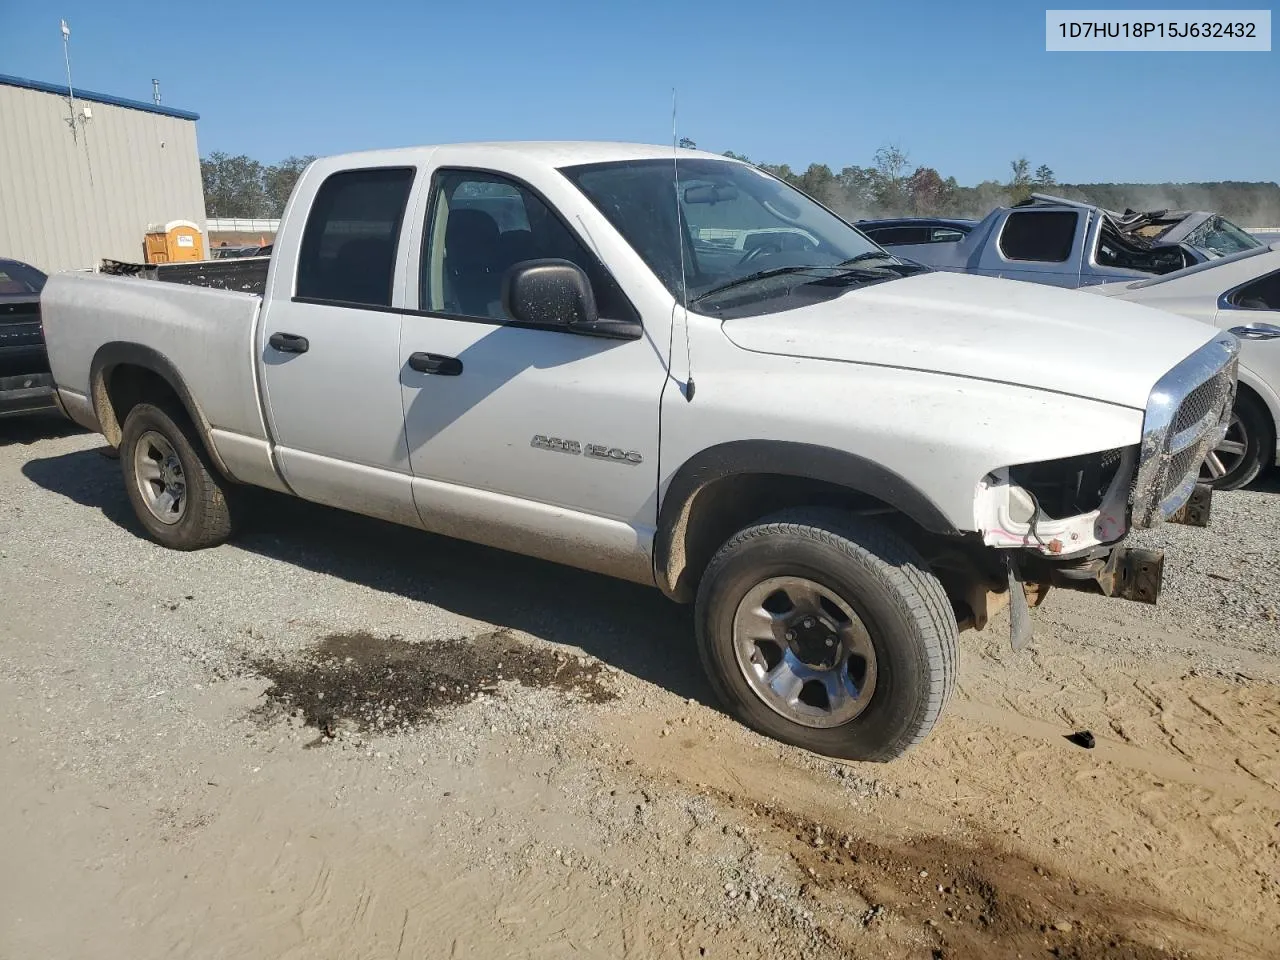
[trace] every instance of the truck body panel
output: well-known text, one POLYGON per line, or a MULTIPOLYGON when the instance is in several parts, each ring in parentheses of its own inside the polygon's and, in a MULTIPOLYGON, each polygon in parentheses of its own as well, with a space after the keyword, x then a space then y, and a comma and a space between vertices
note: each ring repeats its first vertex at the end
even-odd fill
POLYGON ((978 380, 991 380, 1114 403, 1144 409, 1152 385, 1165 370, 1205 343, 1209 332, 1191 323, 1171 323, 1168 315, 1147 309, 1082 311, 1078 295, 1021 284, 1011 285, 987 278, 937 272, 921 274, 799 310, 724 321, 724 335, 741 347, 759 352, 826 358, 850 363, 918 369, 978 380), (1108 342, 1105 351, 1097 347, 1103 338, 1108 342))
POLYGON ((52 372, 58 388, 95 401, 92 379, 99 350, 110 344, 146 347, 160 354, 179 370, 208 427, 259 441, 268 440, 256 379, 257 363, 252 341, 262 298, 250 294, 183 285, 140 281, 83 273, 62 273, 51 278, 42 296, 52 372))

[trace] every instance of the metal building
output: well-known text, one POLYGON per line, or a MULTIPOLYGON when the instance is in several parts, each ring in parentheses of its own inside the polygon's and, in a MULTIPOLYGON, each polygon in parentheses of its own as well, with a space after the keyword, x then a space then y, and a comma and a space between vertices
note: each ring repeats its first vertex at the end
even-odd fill
POLYGON ((26 261, 45 271, 91 268, 103 257, 140 262, 149 225, 189 219, 204 228, 206 219, 196 135, 196 113, 75 89, 72 96, 64 86, 0 75, 0 256, 26 261))

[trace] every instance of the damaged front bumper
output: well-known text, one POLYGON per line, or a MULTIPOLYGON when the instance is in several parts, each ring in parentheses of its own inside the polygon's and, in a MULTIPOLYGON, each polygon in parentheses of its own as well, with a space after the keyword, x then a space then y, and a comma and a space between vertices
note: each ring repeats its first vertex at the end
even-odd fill
MULTIPOLYGON (((1011 645, 1016 650, 1025 646, 1031 638, 1030 608, 1041 604, 1050 586, 1154 605, 1158 600, 1163 586, 1164 550, 1113 545, 1093 550, 1083 556, 1053 560, 1038 554, 1007 554, 1011 633, 1011 645)), ((1212 487, 1206 484, 1196 484, 1190 497, 1182 507, 1168 517, 1167 522, 1200 527, 1207 526, 1211 515, 1212 487)))

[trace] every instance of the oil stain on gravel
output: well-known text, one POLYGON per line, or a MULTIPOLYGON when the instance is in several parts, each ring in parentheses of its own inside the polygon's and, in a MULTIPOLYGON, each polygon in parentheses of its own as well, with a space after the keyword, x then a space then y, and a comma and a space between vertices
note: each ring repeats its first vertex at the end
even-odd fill
POLYGON ((502 683, 512 681, 527 687, 555 689, 585 702, 599 703, 614 699, 617 695, 605 684, 602 665, 576 656, 521 644, 504 629, 470 638, 417 643, 395 636, 386 639, 366 633, 333 634, 320 638, 310 651, 298 658, 279 660, 258 657, 248 662, 253 671, 272 681, 258 714, 265 721, 287 712, 300 716, 305 723, 331 736, 339 726, 350 725, 359 730, 389 732, 437 719, 443 709, 461 704, 485 694, 497 694, 502 683))

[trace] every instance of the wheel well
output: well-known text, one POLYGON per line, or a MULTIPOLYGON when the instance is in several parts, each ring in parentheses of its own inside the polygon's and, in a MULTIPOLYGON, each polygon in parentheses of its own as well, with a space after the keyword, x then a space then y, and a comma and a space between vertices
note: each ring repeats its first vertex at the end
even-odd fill
POLYGON ((758 473, 727 475, 704 484, 689 498, 676 518, 667 555, 659 558, 658 582, 664 591, 677 600, 691 601, 703 573, 715 553, 734 533, 753 522, 784 509, 800 507, 834 507, 865 515, 883 514, 902 534, 928 536, 918 526, 899 511, 879 499, 833 482, 781 474, 758 473))
POLYGON ((103 435, 112 446, 119 446, 122 426, 132 408, 142 402, 173 402, 186 409, 177 390, 164 376, 149 368, 137 364, 123 363, 103 371, 94 387, 95 393, 94 401, 103 435))
POLYGON ((1246 400, 1265 416, 1272 429, 1272 440, 1276 438, 1277 425, 1266 402, 1256 390, 1244 382, 1237 382, 1237 404, 1241 399, 1246 400))

